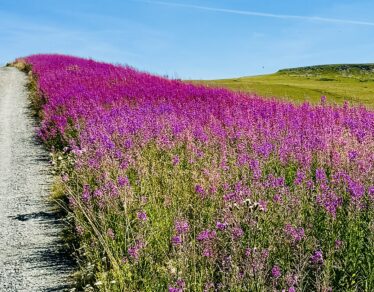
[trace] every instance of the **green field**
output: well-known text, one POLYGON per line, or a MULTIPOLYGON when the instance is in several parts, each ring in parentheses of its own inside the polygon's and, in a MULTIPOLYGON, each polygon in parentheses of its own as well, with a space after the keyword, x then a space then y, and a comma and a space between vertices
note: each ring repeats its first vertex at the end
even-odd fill
POLYGON ((322 95, 327 96, 327 102, 341 104, 346 100, 353 104, 357 105, 361 104, 369 107, 374 108, 374 64, 349 64, 345 65, 324 65, 286 69, 280 70, 273 74, 228 79, 212 80, 206 80, 192 81, 205 84, 212 86, 224 87, 236 90, 254 93, 267 97, 274 97, 297 102, 301 102, 308 101, 312 103, 318 103, 322 95))

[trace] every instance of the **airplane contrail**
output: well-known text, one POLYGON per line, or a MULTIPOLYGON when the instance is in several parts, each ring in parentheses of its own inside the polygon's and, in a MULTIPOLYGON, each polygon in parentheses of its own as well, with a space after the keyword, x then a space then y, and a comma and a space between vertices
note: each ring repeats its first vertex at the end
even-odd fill
POLYGON ((357 25, 374 26, 374 22, 362 21, 343 19, 334 18, 330 18, 315 16, 288 15, 284 14, 279 14, 258 12, 254 11, 240 10, 220 8, 211 7, 195 5, 177 3, 161 1, 145 0, 132 0, 138 2, 161 5, 178 7, 196 9, 217 12, 235 14, 249 16, 266 17, 270 18, 287 19, 305 20, 314 21, 335 23, 348 24, 353 25, 357 25))

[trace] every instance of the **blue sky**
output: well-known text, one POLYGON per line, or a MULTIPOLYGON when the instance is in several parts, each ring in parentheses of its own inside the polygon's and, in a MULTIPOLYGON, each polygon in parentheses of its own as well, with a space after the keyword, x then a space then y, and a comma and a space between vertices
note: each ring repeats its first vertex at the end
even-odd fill
POLYGON ((300 0, 296 1, 282 0, 209 0, 197 1, 175 0, 151 1, 111 0, 107 1, 71 0, 58 1, 54 0, 0 0, 0 65, 19 57, 37 53, 59 53, 76 55, 114 63, 128 64, 142 70, 177 78, 198 79, 223 78, 270 73, 282 68, 327 63, 361 63, 374 62, 374 1, 344 0, 300 0))

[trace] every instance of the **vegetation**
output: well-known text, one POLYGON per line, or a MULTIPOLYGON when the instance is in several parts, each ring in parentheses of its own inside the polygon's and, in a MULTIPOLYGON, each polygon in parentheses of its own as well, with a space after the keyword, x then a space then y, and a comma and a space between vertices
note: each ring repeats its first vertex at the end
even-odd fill
POLYGON ((315 291, 374 291, 374 184, 374 112, 363 108, 329 106, 324 98, 318 106, 293 104, 225 90, 192 85, 139 72, 131 68, 111 65, 78 58, 56 55, 34 55, 25 59, 32 69, 40 100, 31 99, 37 105, 41 105, 41 120, 39 136, 53 152, 52 157, 60 177, 54 188, 54 197, 63 198, 74 222, 74 236, 79 241, 80 282, 87 290, 93 287, 100 291, 315 291))
POLYGON ((304 67, 281 70, 274 74, 237 78, 217 80, 199 81, 193 81, 195 82, 217 87, 224 87, 235 90, 257 94, 266 97, 275 97, 294 102, 301 103, 307 101, 314 104, 318 103, 323 95, 328 97, 328 102, 332 103, 343 104, 345 100, 354 105, 362 105, 374 108, 374 64, 350 64, 348 65, 327 65, 304 67))

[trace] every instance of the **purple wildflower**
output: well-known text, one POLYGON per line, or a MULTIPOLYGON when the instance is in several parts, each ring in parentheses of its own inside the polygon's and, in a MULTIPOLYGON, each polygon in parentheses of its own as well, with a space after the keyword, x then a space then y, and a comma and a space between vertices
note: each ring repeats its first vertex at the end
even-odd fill
POLYGON ((171 240, 172 244, 172 245, 177 246, 181 244, 182 244, 182 237, 179 235, 175 236, 173 236, 171 240))
POLYGON ((75 229, 78 235, 81 236, 84 234, 84 228, 82 226, 78 225, 77 225, 75 229))
POLYGON ((183 289, 182 288, 169 286, 168 288, 168 292, 183 292, 183 289))
POLYGON ((302 170, 297 170, 296 179, 295 177, 294 184, 296 185, 300 185, 303 181, 305 178, 305 172, 301 171, 302 170))
POLYGON ((185 281, 182 279, 178 279, 176 282, 177 286, 181 288, 184 288, 186 285, 185 281))
POLYGON ((129 185, 129 181, 127 177, 123 177, 121 176, 119 177, 118 178, 118 184, 120 187, 127 186, 129 185))
POLYGON ((336 241, 335 239, 335 249, 337 249, 337 250, 341 248, 343 244, 343 241, 337 239, 336 241))
POLYGON ((328 191, 320 194, 316 197, 317 204, 318 204, 324 208, 334 219, 336 216, 337 209, 341 206, 343 201, 341 197, 339 197, 332 191, 328 191))
POLYGON ((195 192, 201 196, 201 197, 205 197, 206 194, 204 189, 203 189, 201 185, 196 185, 195 188, 195 192))
POLYGON ((267 212, 267 202, 264 200, 260 200, 258 201, 259 209, 260 211, 267 212))
POLYGON ((275 265, 274 265, 271 271, 272 277, 277 279, 278 278, 281 276, 281 270, 279 266, 275 265))
POLYGON ((304 237, 305 233, 303 228, 302 227, 298 228, 295 227, 290 224, 287 224, 284 229, 284 232, 289 236, 290 236, 293 242, 293 243, 297 243, 301 241, 304 237))
POLYGON ((321 182, 325 182, 327 179, 327 177, 324 169, 320 168, 319 167, 316 171, 316 180, 321 183, 321 182))
POLYGON ((348 157, 350 161, 354 161, 356 158, 358 154, 357 151, 349 151, 348 153, 348 157))
POLYGON ((281 203, 282 202, 282 198, 281 194, 275 194, 273 197, 273 201, 277 203, 281 203))
POLYGON ((84 202, 88 202, 89 201, 91 196, 90 194, 90 190, 89 185, 84 185, 83 188, 82 199, 84 202))
POLYGON ((115 235, 113 229, 109 228, 108 228, 107 232, 107 236, 113 240, 115 239, 115 235))
POLYGON ((63 174, 61 178, 63 182, 67 182, 69 180, 69 176, 66 174, 64 174, 64 176, 63 174))
POLYGON ((178 235, 179 234, 186 234, 189 230, 189 224, 187 220, 183 220, 183 219, 181 220, 176 220, 175 223, 175 229, 178 235))
POLYGON ((321 250, 318 250, 313 253, 313 254, 310 258, 310 259, 312 263, 317 265, 318 263, 319 265, 323 264, 323 254, 321 250))
POLYGON ((208 229, 206 230, 204 230, 200 232, 197 236, 197 240, 200 241, 205 241, 214 239, 216 236, 216 232, 214 230, 212 231, 208 229))
POLYGON ((141 221, 145 221, 147 220, 147 216, 145 212, 143 211, 139 211, 137 214, 137 218, 141 221))
POLYGON ((137 241, 134 245, 128 248, 128 250, 127 250, 130 257, 131 258, 135 260, 138 260, 140 255, 141 254, 139 254, 141 250, 144 246, 144 243, 140 241, 137 241))
POLYGON ((202 254, 204 257, 208 257, 208 258, 213 256, 213 250, 211 246, 206 246, 203 250, 202 254))
POLYGON ((232 235, 235 240, 239 239, 240 238, 244 235, 244 230, 243 232, 242 228, 238 227, 234 227, 231 232, 232 235))
POLYGON ((174 166, 178 165, 180 161, 179 157, 180 156, 177 155, 173 156, 172 162, 174 166))
POLYGON ((227 227, 227 223, 225 222, 221 222, 217 221, 216 224, 216 228, 221 231, 225 230, 227 227))

